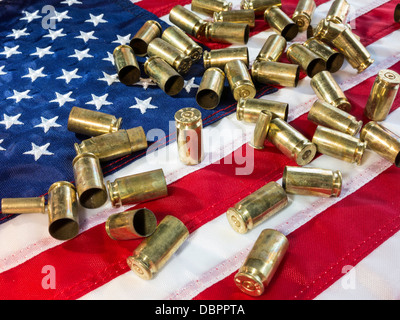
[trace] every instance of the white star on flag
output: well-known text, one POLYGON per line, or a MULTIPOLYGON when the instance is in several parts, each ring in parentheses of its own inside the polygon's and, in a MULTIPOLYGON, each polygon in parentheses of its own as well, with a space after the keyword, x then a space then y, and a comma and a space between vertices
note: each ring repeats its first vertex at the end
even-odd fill
POLYGON ((38 146, 33 143, 31 143, 32 149, 29 151, 24 152, 23 154, 33 155, 34 156, 34 160, 36 161, 43 155, 53 155, 54 153, 47 151, 47 149, 50 145, 50 143, 44 144, 46 145, 38 146))
POLYGON ((44 133, 47 133, 51 127, 61 127, 61 125, 57 124, 56 121, 58 118, 58 116, 55 117, 50 119, 47 119, 43 117, 41 117, 41 123, 33 127, 41 127, 44 129, 44 133))
POLYGON ((128 43, 130 43, 131 34, 127 34, 129 35, 123 36, 117 35, 117 40, 112 41, 112 43, 119 43, 120 45, 124 45, 128 43))
POLYGON ((156 86, 156 82, 155 84, 154 81, 150 78, 143 78, 141 77, 139 82, 135 83, 135 85, 141 85, 145 91, 150 86, 156 86))
POLYGON ((101 14, 97 16, 92 15, 94 14, 89 13, 90 17, 90 19, 84 21, 86 22, 90 22, 94 24, 94 26, 96 26, 100 23, 105 23, 109 22, 103 19, 104 14, 101 14))
POLYGON ((25 90, 27 91, 20 92, 16 90, 13 90, 13 94, 14 93, 12 96, 5 98, 8 99, 15 99, 17 104, 19 102, 23 99, 30 99, 33 97, 28 95, 28 92, 29 94, 30 90, 25 90))
POLYGON ((68 4, 68 6, 71 6, 73 4, 82 4, 82 2, 75 0, 66 0, 59 3, 64 4, 68 4))
POLYGON ((81 78, 81 76, 77 75, 76 74, 78 70, 78 68, 75 69, 71 71, 67 71, 64 69, 62 69, 63 75, 56 78, 57 79, 63 79, 65 80, 67 84, 73 79, 77 78, 81 78))
POLYGON ((42 73, 44 67, 41 68, 36 70, 29 68, 27 69, 29 70, 27 75, 22 76, 22 78, 27 77, 31 78, 32 83, 33 82, 39 77, 46 77, 47 75, 42 73))
POLYGON ((61 12, 57 12, 59 11, 54 10, 54 14, 56 14, 50 19, 57 19, 57 22, 62 22, 63 19, 71 19, 73 18, 67 15, 68 14, 68 10, 61 12))
POLYGON ((135 108, 140 110, 142 115, 143 114, 146 113, 147 109, 157 109, 158 107, 151 104, 150 103, 152 99, 152 97, 149 97, 149 98, 145 100, 141 100, 135 97, 136 103, 136 105, 134 105, 128 108, 135 108))
POLYGON ((49 34, 42 36, 45 37, 49 37, 53 40, 57 39, 59 37, 63 37, 67 35, 63 33, 62 34, 63 28, 60 29, 55 31, 54 31, 50 29, 48 29, 49 33, 49 34))
POLYGON ((32 22, 35 19, 40 19, 41 17, 42 16, 38 15, 39 10, 34 11, 36 12, 30 13, 26 11, 23 11, 21 12, 25 14, 25 17, 24 17, 19 20, 27 20, 28 23, 32 22))
MULTIPOLYGON (((0 151, 2 151, 7 150, 1 146, 0 147, 0 151)), ((4 140, 5 139, 0 139, 0 145, 4 140)))
POLYGON ((7 73, 3 71, 3 70, 5 66, 1 66, 0 69, 0 75, 4 75, 7 74, 7 73))
POLYGON ((73 92, 71 91, 65 94, 61 94, 55 91, 56 97, 57 98, 48 102, 55 102, 59 104, 59 107, 63 106, 66 102, 71 102, 76 100, 72 98, 70 98, 70 96, 73 92))
POLYGON ((17 39, 21 37, 22 36, 29 35, 29 33, 26 33, 27 28, 23 28, 25 29, 12 29, 12 33, 6 36, 7 37, 14 37, 14 39, 17 39))
POLYGON ((55 53, 51 51, 50 52, 51 46, 47 46, 49 47, 43 48, 36 47, 36 52, 29 54, 32 55, 36 55, 40 58, 41 58, 46 55, 50 55, 55 53))
POLYGON ((78 59, 78 61, 80 61, 85 58, 93 58, 93 56, 89 54, 88 53, 90 49, 88 48, 86 49, 81 51, 76 49, 74 49, 75 54, 71 55, 69 55, 69 57, 73 57, 78 59))
POLYGON ((102 72, 103 74, 103 78, 99 78, 98 80, 102 81, 106 81, 109 86, 113 83, 115 82, 119 82, 118 78, 118 74, 111 75, 106 73, 107 72, 102 72))
POLYGON ((189 80, 184 80, 184 87, 187 93, 189 93, 192 88, 197 88, 200 86, 194 83, 195 78, 193 77, 189 80))
POLYGON ((20 53, 22 52, 18 51, 19 45, 15 45, 17 46, 11 47, 4 46, 4 51, 0 52, 0 54, 2 54, 6 55, 6 58, 8 58, 13 55, 16 54, 22 54, 20 53))
POLYGON ((103 96, 97 96, 93 94, 91 94, 92 98, 92 100, 85 103, 87 104, 91 104, 96 106, 96 110, 100 110, 100 108, 104 105, 111 105, 112 103, 106 100, 108 96, 108 94, 104 94, 103 96))
POLYGON ((5 114, 3 114, 3 119, 4 120, 0 121, 0 124, 4 124, 5 125, 5 129, 7 130, 13 125, 21 125, 25 124, 18 120, 21 115, 22 114, 18 114, 14 116, 9 116, 5 114))
POLYGON ((94 40, 99 39, 97 37, 93 36, 94 32, 95 31, 86 32, 80 31, 80 35, 75 37, 75 38, 79 38, 83 40, 85 43, 89 40, 92 39, 94 40))
POLYGON ((112 54, 109 52, 107 52, 107 58, 103 58, 102 60, 109 61, 114 65, 114 61, 113 54, 112 54))

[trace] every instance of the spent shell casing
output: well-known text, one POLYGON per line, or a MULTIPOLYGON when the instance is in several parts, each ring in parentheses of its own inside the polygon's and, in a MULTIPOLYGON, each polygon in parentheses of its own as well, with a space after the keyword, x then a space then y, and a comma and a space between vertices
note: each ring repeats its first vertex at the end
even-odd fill
POLYGON ((213 17, 215 22, 223 22, 240 23, 247 24, 251 28, 255 26, 255 15, 254 10, 249 9, 247 10, 232 10, 226 11, 214 12, 213 17))
POLYGON ((137 32, 131 40, 130 45, 137 56, 145 56, 147 53, 147 48, 150 42, 155 38, 160 37, 163 31, 161 25, 157 21, 153 20, 147 20, 137 32))
POLYGON ((299 31, 304 31, 307 29, 311 22, 314 12, 316 8, 316 5, 314 0, 299 0, 295 10, 292 16, 292 20, 298 25, 299 29, 299 31))
POLYGON ((396 5, 394 12, 394 21, 398 23, 399 21, 400 23, 400 3, 396 5))
POLYGON ((260 149, 258 150, 264 149, 264 143, 266 139, 269 128, 269 125, 272 118, 272 113, 268 111, 264 110, 262 110, 259 114, 254 131, 252 139, 249 143, 249 145, 255 149, 260 149))
POLYGON ((234 44, 247 44, 249 37, 249 25, 241 23, 221 22, 208 22, 204 32, 206 40, 212 42, 234 44))
POLYGON ((273 30, 282 36, 288 41, 293 40, 297 35, 299 31, 299 27, 291 18, 286 15, 286 13, 276 6, 274 6, 266 9, 264 13, 264 19, 269 25, 273 30))
POLYGON ((204 15, 213 16, 213 12, 227 11, 232 9, 232 2, 230 2, 223 0, 192 0, 191 3, 191 11, 204 14, 204 15))
POLYGON ((329 21, 331 21, 338 24, 345 24, 346 22, 350 7, 349 3, 345 0, 334 0, 329 9, 326 18, 329 21))
POLYGON ((240 60, 233 60, 228 62, 225 66, 224 70, 230 86, 234 98, 237 102, 241 98, 254 98, 256 94, 256 89, 254 85, 251 77, 246 65, 240 60))
POLYGON ((175 5, 171 10, 169 14, 169 18, 170 22, 177 26, 185 32, 191 35, 197 39, 200 39, 204 37, 204 30, 206 26, 207 22, 191 11, 180 5, 175 5))
POLYGON ((302 70, 310 77, 312 77, 326 68, 324 60, 319 56, 303 45, 299 43, 294 43, 288 47, 287 52, 287 56, 290 62, 299 65, 302 70))
POLYGON ((250 9, 254 11, 256 15, 263 15, 266 9, 267 9, 273 6, 282 7, 282 5, 281 0, 241 0, 240 7, 240 9, 250 9))
POLYGON ((264 84, 276 85, 280 86, 289 87, 296 87, 298 83, 300 74, 300 66, 296 64, 292 64, 270 61, 256 61, 252 65, 251 73, 252 77, 256 82, 264 84))
POLYGON ((257 56, 255 60, 258 61, 278 61, 281 57, 286 48, 287 42, 285 38, 280 35, 276 34, 273 34, 268 37, 257 56))
POLYGON ((288 114, 288 103, 286 103, 264 99, 248 99, 240 98, 237 104, 236 116, 237 120, 252 123, 256 123, 259 116, 260 112, 264 110, 268 111, 272 113, 272 118, 278 117, 285 121, 287 120, 288 114))
POLYGON ((121 45, 116 47, 113 52, 113 56, 114 62, 120 82, 126 85, 131 85, 139 81, 141 73, 140 71, 140 67, 138 63, 133 50, 131 46, 125 45, 121 45))
POLYGON ((25 198, 2 198, 1 203, 1 214, 19 214, 40 213, 46 213, 45 197, 27 197, 25 198))
POLYGON ((218 106, 224 88, 225 74, 221 69, 214 67, 205 70, 196 95, 196 101, 198 105, 205 109, 213 109, 218 106))
POLYGON ((241 60, 248 68, 249 64, 249 54, 247 46, 241 46, 243 47, 225 48, 212 50, 208 51, 204 51, 203 57, 204 67, 206 69, 212 67, 216 67, 224 70, 226 63, 232 60, 241 60))
POLYGON ((288 239, 281 233, 272 229, 266 229, 261 232, 244 262, 234 277, 234 281, 237 287, 243 292, 251 296, 258 296, 262 295, 268 285, 279 267, 287 251, 289 244, 288 239))

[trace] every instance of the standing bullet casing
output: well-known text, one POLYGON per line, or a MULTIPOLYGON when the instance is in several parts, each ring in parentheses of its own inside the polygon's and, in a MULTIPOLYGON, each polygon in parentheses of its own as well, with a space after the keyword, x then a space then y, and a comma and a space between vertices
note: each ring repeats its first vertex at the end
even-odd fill
POLYGON ((19 214, 40 213, 46 213, 45 197, 28 197, 26 198, 2 198, 1 203, 1 214, 19 214))
POLYGON ((282 185, 287 194, 291 194, 306 195, 322 197, 340 197, 342 186, 342 175, 340 171, 335 171, 328 169, 313 168, 286 166, 282 178, 282 185))
POLYGON ((396 165, 396 167, 400 167, 400 136, 399 136, 375 121, 371 121, 363 127, 361 131, 360 136, 361 141, 366 141, 368 148, 372 150, 385 159, 396 165))
POLYGON ((289 245, 287 238, 281 233, 272 229, 265 229, 260 234, 247 257, 235 276, 234 277, 234 282, 241 291, 251 296, 258 296, 262 295, 265 289, 271 281, 286 253, 289 245))
POLYGON ((264 19, 274 31, 281 35, 288 41, 294 39, 297 35, 299 31, 298 25, 283 12, 279 7, 273 6, 274 7, 267 8, 264 13, 264 19))
POLYGON ((246 233, 277 213, 288 205, 288 199, 286 193, 280 185, 274 181, 273 180, 243 199, 227 210, 226 215, 229 223, 235 231, 242 234, 246 233))
POLYGON ((366 117, 371 120, 377 121, 381 121, 385 120, 390 111, 399 88, 400 80, 400 74, 388 69, 384 69, 379 71, 378 75, 376 77, 373 85, 366 105, 364 111, 366 117))
POLYGON ((162 34, 161 38, 174 46, 183 52, 186 56, 190 56, 193 62, 199 61, 201 59, 203 52, 203 48, 198 44, 184 32, 179 28, 175 26, 171 26, 164 30, 163 34, 162 34))
POLYGON ((76 188, 80 204, 86 208, 97 208, 103 205, 107 200, 107 191, 103 179, 103 175, 99 160, 93 153, 83 153, 78 155, 74 158, 72 163, 76 188))
POLYGON ((167 186, 163 170, 160 169, 150 171, 131 175, 115 179, 114 182, 107 181, 107 186, 112 206, 117 207, 130 204, 134 204, 167 196, 168 194, 167 186))
POLYGON ((139 81, 141 73, 140 71, 140 67, 138 63, 133 50, 131 46, 125 45, 120 45, 114 49, 113 53, 114 63, 118 74, 118 78, 120 82, 126 85, 131 85, 139 81))
POLYGON ((261 49, 255 60, 258 61, 278 61, 285 50, 286 48, 287 42, 285 38, 280 35, 276 34, 273 34, 268 37, 261 49))
POLYGON ((299 43, 293 43, 287 50, 287 56, 290 62, 299 65, 302 70, 310 77, 312 77, 316 74, 324 70, 326 66, 324 60, 319 56, 306 47, 299 43))
POLYGON ((221 22, 240 23, 247 24, 251 28, 255 26, 255 15, 254 11, 249 9, 250 10, 232 10, 226 11, 214 12, 213 17, 215 22, 221 22))
POLYGON ((212 67, 216 67, 224 70, 226 63, 232 60, 241 60, 248 68, 249 64, 249 53, 247 47, 243 46, 244 47, 240 47, 217 49, 204 52, 203 56, 204 68, 206 69, 212 67))
POLYGON ((271 122, 267 137, 269 141, 273 144, 285 155, 289 158, 295 161, 298 165, 302 166, 307 164, 312 161, 317 151, 317 148, 315 144, 311 142, 302 134, 285 121, 279 118, 274 118, 271 122))
POLYGON ((177 71, 161 58, 155 56, 148 58, 144 64, 144 69, 146 74, 168 95, 173 96, 179 93, 183 89, 184 83, 184 79, 177 71))
POLYGON ((321 126, 318 126, 314 134, 312 141, 317 146, 318 152, 336 158, 352 163, 356 163, 357 165, 361 165, 362 160, 365 149, 366 149, 367 143, 362 141, 357 138, 339 131, 321 126))
POLYGON ((254 148, 259 150, 264 149, 264 143, 266 139, 269 128, 269 125, 272 118, 272 113, 268 111, 264 110, 262 110, 259 114, 258 120, 257 120, 252 139, 249 143, 250 146, 254 148))
POLYGON ((242 0, 240 6, 241 9, 250 9, 254 11, 256 15, 260 14, 258 15, 264 14, 265 10, 273 6, 276 6, 280 8, 282 5, 281 0, 242 0))
POLYGON ((134 272, 140 277, 147 280, 151 279, 167 262, 179 248, 189 236, 189 232, 185 225, 177 218, 173 216, 167 215, 159 224, 153 234, 142 241, 133 252, 132 256, 127 258, 127 263, 133 272, 134 272))
POLYGON ((47 205, 49 221, 49 232, 52 237, 59 240, 68 240, 73 238, 78 234, 79 230, 78 207, 78 201, 75 186, 68 182, 62 180, 51 185, 48 191, 48 205, 47 205))
POLYGON ((137 239, 149 236, 154 233, 157 225, 157 221, 156 217, 152 211, 146 208, 141 208, 139 209, 131 210, 110 215, 107 220, 105 224, 105 228, 107 233, 111 239, 116 240, 128 240, 137 239))
POLYGON ((200 111, 196 108, 186 107, 188 108, 183 108, 177 111, 174 116, 176 129, 177 141, 179 158, 181 162, 187 165, 195 165, 200 163, 203 159, 202 123, 202 116, 200 111))
POLYGON ((237 120, 252 123, 256 123, 258 119, 260 112, 264 110, 271 112, 273 118, 278 117, 285 121, 287 120, 288 114, 288 103, 281 102, 268 100, 264 99, 248 99, 240 98, 237 104, 237 108, 236 113, 237 120))
POLYGON ((183 74, 188 72, 192 65, 192 59, 177 48, 171 44, 160 38, 156 38, 150 42, 148 46, 147 53, 149 57, 158 57, 162 59, 174 68, 178 73, 183 74))
POLYGON ((225 74, 222 70, 218 68, 213 67, 205 70, 200 84, 196 96, 196 101, 202 108, 207 109, 212 109, 218 106, 224 87, 225 74))
POLYGON ((206 26, 204 35, 206 40, 212 42, 224 43, 233 44, 247 44, 249 37, 249 25, 241 23, 221 22, 209 22, 206 26))
POLYGON ((204 36, 204 32, 207 22, 194 13, 184 7, 180 5, 175 5, 171 10, 169 14, 169 19, 171 23, 172 23, 187 33, 198 39, 202 38, 204 36))
POLYGON ((147 48, 150 42, 154 39, 161 36, 162 30, 163 32, 161 25, 157 21, 151 20, 147 20, 143 25, 138 31, 132 39, 131 38, 130 44, 135 54, 139 56, 145 56, 147 53, 147 48))
POLYGON ((232 3, 224 0, 192 0, 191 3, 191 11, 204 14, 204 15, 213 16, 213 12, 227 11, 232 9, 232 3))
POLYGON ((307 29, 311 22, 314 12, 316 8, 316 5, 314 0, 299 0, 294 13, 293 12, 292 20, 298 25, 299 29, 299 31, 304 31, 307 29))
POLYGON ((233 60, 228 62, 225 66, 224 70, 230 86, 233 95, 235 100, 237 101, 241 98, 254 98, 256 94, 256 89, 253 83, 252 79, 246 66, 241 60, 233 60))
POLYGON ((101 112, 77 107, 73 106, 71 110, 69 115, 67 127, 69 131, 89 136, 96 136, 109 133, 115 132, 119 130, 122 122, 122 118, 117 118, 113 115, 108 114, 101 112))
POLYGON ((331 21, 337 24, 346 24, 346 22, 350 7, 349 3, 345 0, 334 0, 328 11, 326 18, 329 21, 331 21))
POLYGON ((291 64, 278 62, 268 61, 255 61, 252 66, 251 73, 253 79, 258 82, 264 84, 276 85, 280 86, 289 87, 296 87, 299 81, 300 69, 299 65, 295 64, 291 64))
POLYGON ((332 75, 329 71, 322 71, 313 76, 310 83, 311 86, 318 98, 338 108, 347 112, 350 112, 351 108, 351 104, 350 103, 332 75))
POLYGON ((147 143, 146 136, 142 127, 137 127, 126 130, 120 130, 115 132, 97 136, 84 140, 79 144, 75 142, 74 146, 77 154, 86 153, 93 153, 101 161, 109 161, 132 153, 147 148, 147 143))

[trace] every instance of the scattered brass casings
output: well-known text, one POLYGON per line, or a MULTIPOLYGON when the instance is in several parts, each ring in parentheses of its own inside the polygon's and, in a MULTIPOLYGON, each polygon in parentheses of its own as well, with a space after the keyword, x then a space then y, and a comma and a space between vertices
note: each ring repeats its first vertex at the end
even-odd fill
POLYGON ((212 109, 218 106, 224 87, 225 73, 221 69, 214 67, 205 70, 196 95, 196 101, 202 108, 207 109, 212 109))
POLYGON ((256 61, 278 61, 285 50, 286 48, 287 42, 285 38, 280 35, 276 34, 273 34, 268 37, 256 58, 256 61))
POLYGON ((97 136, 84 140, 79 144, 75 142, 74 146, 77 154, 86 153, 93 153, 101 161, 109 161, 140 150, 147 148, 147 143, 146 136, 142 127, 137 127, 126 130, 121 130, 111 133, 97 136))
POLYGON ((122 118, 117 118, 113 115, 108 114, 101 112, 77 107, 73 106, 71 110, 69 115, 67 127, 69 131, 89 136, 95 136, 115 132, 119 130, 122 122, 122 118))
POLYGON ((349 3, 345 0, 334 0, 328 11, 326 18, 329 21, 331 21, 337 24, 346 24, 346 22, 350 7, 349 3))
POLYGON ((286 193, 291 194, 306 195, 322 197, 340 197, 342 186, 342 173, 338 170, 334 171, 329 169, 325 169, 304 167, 300 167, 286 166, 282 178, 282 185, 286 192, 286 193))
POLYGON ((294 43, 290 46, 289 46, 286 53, 289 60, 293 63, 299 65, 302 70, 310 77, 312 77, 316 74, 324 70, 325 70, 325 63, 323 59, 319 56, 303 45, 299 43, 294 43))
POLYGON ((326 102, 321 100, 317 100, 313 105, 310 110, 308 114, 308 120, 309 120, 318 125, 321 125, 354 136, 359 133, 363 124, 363 121, 358 121, 356 117, 326 102))
POLYGON ((344 60, 344 55, 332 48, 328 45, 321 41, 312 37, 303 43, 304 47, 305 46, 324 60, 326 68, 326 70, 332 73, 336 72, 342 67, 344 60))
POLYGON ((256 227, 261 223, 274 215, 288 205, 288 199, 286 193, 280 185, 274 181, 271 181, 261 188, 246 197, 227 210, 226 215, 229 223, 236 232, 243 234, 256 227))
POLYGON ((219 68, 223 70, 225 67, 226 63, 232 60, 241 60, 248 68, 249 64, 249 53, 247 47, 243 46, 244 47, 240 47, 217 49, 204 52, 203 56, 204 68, 206 69, 211 67, 215 67, 219 68))
POLYGON ((161 58, 157 57, 149 57, 144 64, 144 69, 146 74, 168 95, 173 96, 179 93, 183 89, 184 83, 184 79, 177 71, 161 58))
POLYGON ((170 22, 174 24, 182 30, 198 39, 202 38, 204 36, 204 32, 207 22, 194 13, 184 7, 180 5, 175 5, 171 10, 169 14, 169 18, 170 22))
POLYGON ((339 131, 321 126, 318 126, 314 134, 312 141, 317 146, 318 152, 336 158, 352 163, 356 163, 357 165, 361 165, 362 160, 363 156, 367 143, 362 141, 357 138, 339 131))
POLYGON ((265 10, 273 6, 281 7, 282 5, 281 0, 242 0, 240 6, 241 9, 250 9, 254 11, 256 15, 261 14, 259 15, 264 14, 265 10))
POLYGON ((264 19, 274 31, 281 35, 288 41, 294 39, 297 35, 299 30, 298 25, 283 12, 279 7, 274 6, 266 9, 264 13, 264 19))
POLYGON ((215 22, 221 22, 240 23, 247 24, 251 28, 255 26, 255 15, 254 11, 249 9, 250 10, 232 10, 226 11, 214 12, 213 17, 215 22))
POLYGON ((195 108, 188 107, 178 110, 175 114, 175 124, 177 132, 177 141, 179 158, 181 162, 187 165, 195 165, 200 163, 203 159, 202 123, 202 116, 200 111, 195 108))
POLYGON ((396 5, 394 13, 394 21, 396 22, 400 22, 400 3, 396 5))
POLYGON ((48 191, 48 202, 49 232, 52 237, 59 240, 66 240, 74 238, 79 233, 78 203, 75 186, 69 182, 63 181, 52 183, 48 191))
POLYGON ((120 82, 126 85, 130 85, 135 83, 139 81, 141 73, 139 65, 136 58, 133 50, 131 46, 125 45, 120 45, 114 49, 113 53, 114 63, 118 74, 118 78, 120 82))
POLYGON ((269 141, 273 144, 285 155, 289 158, 295 161, 298 165, 302 166, 307 164, 312 161, 317 151, 316 145, 308 140, 303 134, 298 131, 289 124, 283 120, 279 118, 274 118, 271 122, 267 137, 269 141))
POLYGON ((281 233, 272 229, 266 229, 262 231, 238 272, 234 277, 234 282, 241 291, 251 296, 261 296, 272 279, 280 264, 284 257, 289 245, 287 238, 281 233))
POLYGON ((398 91, 400 82, 400 74, 388 69, 380 70, 376 77, 373 85, 366 105, 364 111, 365 116, 371 120, 378 121, 382 121, 386 118, 389 113, 394 101, 398 91))
POLYGON ((161 38, 156 38, 150 42, 148 46, 147 53, 149 57, 158 57, 162 59, 174 68, 179 74, 184 74, 188 72, 192 65, 192 60, 190 56, 186 55, 180 50, 161 38))
POLYGON ((269 128, 269 125, 272 118, 272 113, 268 111, 264 110, 262 110, 259 114, 258 120, 257 120, 252 139, 249 143, 250 146, 254 148, 259 150, 264 149, 264 143, 266 139, 269 128))
POLYGON ((189 236, 189 232, 185 225, 177 218, 169 215, 167 215, 159 224, 153 234, 142 241, 133 252, 131 256, 127 258, 127 263, 133 272, 134 272, 140 277, 147 280, 151 279, 167 262, 179 248, 189 236))
POLYGON ((232 92, 235 100, 237 101, 241 98, 253 98, 256 94, 256 89, 253 83, 252 79, 246 66, 241 60, 233 60, 226 63, 224 70, 230 86, 232 92))
POLYGON ((99 159, 93 153, 81 153, 74 158, 72 163, 76 188, 80 204, 86 208, 97 208, 103 205, 107 200, 107 191, 103 179, 103 174, 101 168, 99 159))
POLYGON ((329 71, 322 71, 313 76, 310 83, 311 86, 314 91, 319 99, 323 100, 332 105, 347 112, 351 111, 351 105, 343 92, 329 71))
POLYGON ((168 194, 167 186, 164 174, 162 168, 150 171, 131 175, 115 179, 114 182, 107 181, 107 186, 111 203, 113 207, 119 207, 124 205, 133 204, 155 199, 167 196, 168 194))
POLYGON ((46 213, 45 197, 28 197, 26 198, 2 198, 1 203, 1 214, 19 214, 40 213, 46 213))
POLYGON ((161 38, 174 46, 180 50, 186 55, 191 57, 192 61, 195 62, 201 59, 203 52, 203 48, 198 44, 184 32, 179 28, 175 26, 171 26, 164 30, 161 38))
POLYGON ((205 15, 212 16, 214 12, 227 11, 232 9, 232 3, 224 0, 192 0, 191 3, 191 11, 201 13, 205 15))
POLYGON ((288 114, 288 103, 281 102, 268 100, 264 99, 248 99, 240 98, 237 104, 236 116, 239 121, 243 120, 243 121, 252 123, 256 123, 259 116, 260 112, 264 110, 268 111, 272 113, 272 118, 278 117, 285 121, 287 120, 288 114))
POLYGON ((139 209, 131 210, 110 215, 107 220, 105 224, 105 228, 107 233, 111 239, 116 240, 129 240, 141 238, 150 236, 155 230, 157 225, 157 221, 156 217, 152 211, 146 208, 141 208, 139 209))
POLYGON ((314 12, 316 8, 316 5, 314 0, 299 0, 294 13, 293 12, 292 20, 298 25, 299 29, 299 31, 304 31, 307 29, 311 22, 314 12))
POLYGON ((132 39, 131 38, 130 44, 135 54, 139 56, 145 56, 147 53, 147 48, 149 43, 155 38, 160 37, 163 30, 160 24, 156 21, 152 20, 147 20, 143 25, 138 31, 132 39))
POLYGON ((361 131, 360 136, 361 141, 366 141, 368 148, 372 150, 385 159, 396 165, 396 167, 400 167, 400 136, 394 133, 382 125, 374 121, 371 121, 363 127, 361 131))
POLYGON ((208 41, 221 43, 238 44, 247 44, 249 37, 249 25, 241 23, 221 22, 208 22, 204 31, 205 39, 208 41))
POLYGON ((288 87, 296 87, 299 81, 300 69, 299 65, 295 64, 291 64, 278 62, 268 61, 257 61, 257 60, 253 63, 251 71, 252 77, 255 81, 263 84, 267 84, 283 86, 288 87))

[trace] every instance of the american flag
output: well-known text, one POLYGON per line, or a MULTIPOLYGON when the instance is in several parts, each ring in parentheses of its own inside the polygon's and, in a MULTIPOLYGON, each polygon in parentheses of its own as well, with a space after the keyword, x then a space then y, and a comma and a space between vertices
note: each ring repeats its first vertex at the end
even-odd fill
MULTIPOLYGON (((67 130, 68 115, 74 105, 123 117, 123 128, 142 126, 147 134, 149 149, 103 164, 103 172, 106 180, 160 168, 165 172, 170 196, 133 207, 147 207, 155 213, 158 221, 167 215, 177 216, 188 228, 191 235, 154 279, 147 281, 137 277, 129 268, 125 260, 142 240, 116 241, 109 238, 104 227, 108 215, 131 208, 114 209, 109 202, 100 208, 91 210, 80 208, 80 228, 78 236, 65 242, 53 239, 47 231, 47 215, 0 215, 0 299, 77 299, 224 300, 270 299, 398 299, 400 295, 399 263, 400 221, 398 187, 399 169, 370 150, 366 151, 362 165, 358 166, 324 155, 317 156, 308 166, 340 170, 344 177, 341 197, 325 199, 302 196, 289 196, 289 206, 247 234, 237 234, 228 224, 225 213, 228 208, 270 181, 280 182, 285 165, 296 165, 269 143, 263 151, 255 151, 247 145, 255 126, 238 121, 235 116, 236 104, 227 87, 219 106, 212 110, 201 109, 204 127, 205 159, 198 166, 185 166, 178 160, 173 125, 174 112, 184 107, 198 107, 194 98, 204 70, 201 62, 194 64, 185 78, 185 88, 176 96, 170 97, 150 81, 142 70, 142 80, 129 87, 118 81, 112 53, 116 45, 127 44, 146 20, 158 20, 164 29, 170 25, 168 13, 177 3, 191 9, 189 0, 135 0, 99 1, 93 0, 33 1, 1 2, 0 32, 1 36, 0 57, 1 108, 0 119, 0 198, 45 196, 50 185, 59 180, 73 181, 72 160, 75 155, 73 145, 84 138, 67 130), (259 234, 265 228, 277 229, 289 239, 289 249, 278 271, 262 296, 253 299, 237 289, 233 279, 259 234)), ((347 62, 334 76, 352 105, 352 114, 366 123, 363 111, 377 73, 382 69, 400 70, 399 24, 392 19, 396 1, 379 0, 348 1, 351 7, 348 21, 376 62, 359 75, 347 62)), ((316 97, 310 86, 310 78, 303 76, 296 89, 257 85, 257 97, 289 103, 289 122, 311 140, 316 126, 307 120, 307 113, 316 97)), ((261 18, 252 30, 248 44, 251 64, 268 36, 274 33, 261 18)), ((383 124, 393 132, 400 134, 399 98, 396 98, 390 114, 383 124)), ((325 17, 332 1, 318 0, 313 19, 315 23, 325 17)), ((282 8, 290 17, 297 4, 297 0, 284 0, 282 8)), ((229 45, 203 42, 204 49, 222 48, 229 45)), ((303 42, 307 38, 302 32, 292 42, 303 42)), ((233 8, 239 9, 240 1, 234 0, 233 8)), ((142 67, 146 58, 137 58, 142 67)))

